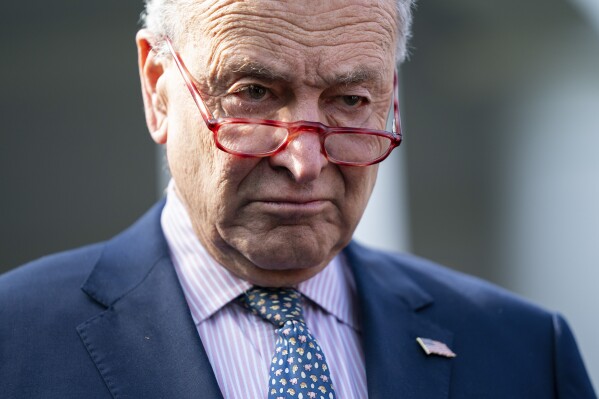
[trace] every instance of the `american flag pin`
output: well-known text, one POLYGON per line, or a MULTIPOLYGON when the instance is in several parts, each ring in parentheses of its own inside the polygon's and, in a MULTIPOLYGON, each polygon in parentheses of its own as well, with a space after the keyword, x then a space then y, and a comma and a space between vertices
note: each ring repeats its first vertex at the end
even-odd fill
POLYGON ((427 355, 436 355, 444 357, 451 358, 456 357, 456 355, 445 343, 426 338, 417 337, 416 340, 421 347, 427 355))

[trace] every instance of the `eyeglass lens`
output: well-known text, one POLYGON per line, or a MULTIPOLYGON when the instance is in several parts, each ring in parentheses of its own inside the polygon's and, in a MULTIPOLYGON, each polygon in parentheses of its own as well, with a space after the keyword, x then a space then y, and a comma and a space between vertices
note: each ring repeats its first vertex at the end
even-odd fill
MULTIPOLYGON (((232 123, 221 125, 217 133, 217 140, 223 148, 234 153, 259 156, 273 153, 287 141, 289 131, 285 128, 260 124, 240 124, 232 123)), ((385 155, 392 144, 391 138, 377 134, 355 133, 341 131, 326 136, 324 140, 324 147, 328 157, 334 161, 359 164, 374 161, 385 155)))

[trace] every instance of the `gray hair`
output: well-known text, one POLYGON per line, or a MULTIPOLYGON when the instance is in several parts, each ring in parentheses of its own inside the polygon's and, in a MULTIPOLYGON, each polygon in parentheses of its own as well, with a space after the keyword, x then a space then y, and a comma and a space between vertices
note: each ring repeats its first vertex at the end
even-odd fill
MULTIPOLYGON (((186 24, 181 22, 181 15, 192 15, 193 7, 197 6, 198 0, 145 0, 145 9, 142 13, 140 19, 142 26, 152 32, 158 37, 169 37, 176 41, 181 35, 186 28, 186 24)), ((411 36, 412 14, 412 10, 416 0, 394 0, 396 5, 398 28, 398 37, 396 57, 398 63, 403 62, 408 55, 407 44, 411 36)), ((158 49, 161 52, 165 49, 158 49)))

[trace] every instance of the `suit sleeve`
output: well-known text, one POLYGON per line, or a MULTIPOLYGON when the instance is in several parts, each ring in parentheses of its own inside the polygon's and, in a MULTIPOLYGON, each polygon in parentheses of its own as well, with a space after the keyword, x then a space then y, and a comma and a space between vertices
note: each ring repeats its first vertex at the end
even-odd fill
POLYGON ((574 337, 567 323, 561 315, 555 314, 553 318, 554 338, 554 362, 556 387, 557 397, 561 399, 597 399, 596 395, 586 370, 574 337))

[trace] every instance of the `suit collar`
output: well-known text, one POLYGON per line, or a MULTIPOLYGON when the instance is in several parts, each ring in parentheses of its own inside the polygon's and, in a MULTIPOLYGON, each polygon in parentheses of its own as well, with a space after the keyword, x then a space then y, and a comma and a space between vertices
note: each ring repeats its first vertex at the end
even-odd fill
POLYGON ((344 251, 358 283, 362 282, 363 288, 371 288, 378 287, 380 290, 381 297, 392 301, 399 300, 406 307, 415 311, 419 311, 433 304, 434 298, 430 294, 403 271, 403 269, 397 267, 396 262, 390 258, 392 256, 364 247, 353 240, 344 251), (363 286, 366 281, 368 286, 363 286))
POLYGON ((106 243, 105 249, 96 265, 82 286, 82 290, 98 302, 106 307, 110 306, 116 301, 137 286, 143 280, 156 264, 165 259, 169 259, 168 247, 160 226, 160 215, 165 201, 160 201, 132 226, 106 243))
POLYGON ((222 396, 205 351, 201 343, 168 253, 168 249, 160 225, 163 201, 154 207, 132 227, 106 244, 105 250, 82 288, 89 296, 107 308, 101 313, 79 325, 77 330, 92 359, 114 397, 163 397, 194 398, 201 397, 218 398, 222 396))
POLYGON ((450 377, 452 365, 455 360, 426 355, 416 341, 417 337, 429 338, 446 343, 451 346, 453 334, 436 323, 429 315, 434 307, 434 299, 422 286, 412 279, 396 259, 389 255, 367 249, 355 243, 351 243, 345 251, 349 263, 356 278, 362 326, 369 398, 374 399, 394 397, 405 399, 439 399, 448 397, 450 377))

